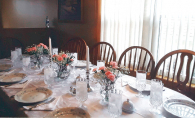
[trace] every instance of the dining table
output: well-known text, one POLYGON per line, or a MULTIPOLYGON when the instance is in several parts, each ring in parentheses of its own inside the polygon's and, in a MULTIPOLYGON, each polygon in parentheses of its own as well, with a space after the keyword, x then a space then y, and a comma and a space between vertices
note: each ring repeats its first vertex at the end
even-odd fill
MULTIPOLYGON (((55 99, 53 102, 46 104, 38 106, 30 111, 28 106, 21 106, 28 117, 47 117, 47 115, 57 109, 69 107, 79 107, 79 103, 77 99, 76 100, 76 95, 70 92, 70 87, 76 87, 76 79, 79 74, 82 78, 86 76, 86 68, 76 68, 70 72, 70 76, 66 79, 58 81, 53 82, 50 88, 44 81, 44 75, 43 71, 32 73, 28 73, 22 69, 22 64, 18 64, 16 67, 12 67, 13 73, 24 73, 27 75, 25 79, 28 80, 23 83, 19 83, 8 86, 1 86, 4 92, 13 100, 15 100, 13 96, 19 92, 26 89, 32 88, 36 88, 40 87, 49 88, 53 92, 52 95, 55 99)), ((156 114, 149 111, 152 107, 150 103, 150 92, 143 92, 144 96, 143 98, 137 97, 138 91, 134 90, 130 85, 136 83, 132 81, 136 78, 128 75, 123 75, 117 79, 115 83, 115 89, 119 89, 123 92, 122 95, 122 102, 124 102, 128 99, 133 103, 135 110, 133 113, 126 113, 124 112, 118 117, 121 118, 172 118, 177 117, 167 111, 163 108, 163 105, 159 106, 160 114, 156 114)), ((108 104, 102 102, 102 97, 100 91, 101 86, 97 80, 93 77, 93 73, 94 72, 90 71, 90 78, 89 83, 93 90, 92 92, 88 92, 88 97, 84 104, 87 108, 85 109, 89 114, 93 118, 107 118, 111 117, 108 111, 108 104)), ((168 88, 164 86, 163 91, 163 104, 167 100, 171 99, 175 99, 175 98, 189 101, 194 103, 194 101, 186 96, 178 92, 168 88)), ((0 64, 8 64, 12 62, 8 59, 1 59, 0 64)), ((89 68, 91 69, 97 67, 94 65, 89 68)), ((150 82, 150 80, 147 81, 150 82)))

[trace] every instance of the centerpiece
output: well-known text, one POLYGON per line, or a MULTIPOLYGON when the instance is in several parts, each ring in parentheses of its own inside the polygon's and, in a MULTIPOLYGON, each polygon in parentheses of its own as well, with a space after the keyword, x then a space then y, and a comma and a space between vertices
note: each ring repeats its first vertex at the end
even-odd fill
POLYGON ((73 56, 69 54, 65 54, 64 52, 60 52, 59 55, 56 54, 52 56, 52 58, 53 62, 57 64, 58 66, 57 71, 56 69, 57 77, 58 78, 63 79, 67 79, 70 74, 70 70, 68 68, 69 65, 73 63, 74 56, 73 56))
POLYGON ((101 88, 100 94, 101 93, 103 97, 103 101, 106 102, 108 102, 109 98, 108 91, 114 89, 114 86, 115 82, 119 76, 120 75, 120 71, 118 69, 117 63, 112 61, 111 63, 110 61, 110 67, 105 67, 103 66, 98 68, 100 69, 94 68, 93 71, 94 73, 95 71, 94 78, 98 79, 99 82, 102 87, 101 88))
POLYGON ((43 54, 48 54, 49 51, 47 46, 42 43, 41 43, 37 45, 33 44, 32 46, 28 46, 26 49, 26 53, 30 55, 34 55, 33 59, 34 57, 34 60, 35 68, 40 69, 43 61, 42 56, 43 58, 43 54))

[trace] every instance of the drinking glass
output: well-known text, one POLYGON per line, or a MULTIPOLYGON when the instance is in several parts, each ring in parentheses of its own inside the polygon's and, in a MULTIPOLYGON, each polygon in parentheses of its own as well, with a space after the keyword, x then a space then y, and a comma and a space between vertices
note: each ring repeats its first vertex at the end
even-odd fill
POLYGON ((136 89, 139 91, 137 95, 135 96, 140 97, 144 97, 142 93, 142 92, 146 87, 146 78, 147 72, 140 70, 139 69, 136 73, 136 89))
POLYGON ((18 56, 22 56, 22 51, 21 47, 15 47, 15 51, 17 51, 18 55, 18 56))
POLYGON ((53 55, 56 54, 58 55, 58 48, 53 48, 52 51, 53 55))
POLYGON ((155 113, 160 114, 160 110, 159 112, 158 108, 162 103, 163 102, 162 99, 163 85, 162 81, 161 80, 153 79, 151 80, 151 84, 150 99, 150 104, 151 104, 153 108, 148 111, 155 113))
POLYGON ((44 81, 47 86, 48 84, 48 88, 50 88, 51 90, 52 84, 54 82, 55 72, 56 71, 52 70, 54 69, 49 66, 48 66, 44 68, 44 81))
POLYGON ((105 61, 103 60, 97 60, 97 68, 102 67, 100 66, 105 66, 105 61))
POLYGON ((75 69, 76 64, 77 66, 77 53, 71 53, 72 56, 74 56, 74 60, 72 64, 72 72, 70 73, 75 74, 76 74, 75 69))
POLYGON ((109 93, 109 99, 108 110, 110 114, 111 117, 117 117, 121 115, 122 113, 122 91, 117 89, 112 89, 114 90, 110 90, 109 93))
POLYGON ((12 51, 11 49, 11 59, 13 66, 16 66, 18 55, 17 51, 12 51))
POLYGON ((30 71, 31 70, 30 57, 31 56, 26 56, 25 58, 24 56, 22 60, 23 64, 23 70, 26 71, 30 71))
POLYGON ((80 102, 80 106, 78 107, 85 108, 86 110, 86 106, 83 106, 83 102, 84 102, 88 99, 87 86, 87 80, 84 78, 78 78, 76 81, 76 99, 80 102))

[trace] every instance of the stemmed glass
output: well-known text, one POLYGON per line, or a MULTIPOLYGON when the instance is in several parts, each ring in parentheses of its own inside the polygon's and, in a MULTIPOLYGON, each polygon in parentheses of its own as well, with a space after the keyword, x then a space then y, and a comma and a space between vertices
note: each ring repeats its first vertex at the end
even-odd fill
POLYGON ((142 93, 142 92, 146 87, 146 74, 147 72, 146 71, 138 70, 136 73, 136 89, 139 91, 137 95, 135 96, 140 97, 144 97, 142 93))
POLYGON ((82 108, 87 109, 87 107, 83 105, 83 101, 84 102, 88 99, 87 86, 87 80, 84 78, 78 78, 76 81, 76 99, 80 102, 80 106, 78 107, 82 108))
POLYGON ((160 110, 159 112, 158 108, 162 103, 163 102, 162 99, 163 85, 162 81, 161 80, 153 79, 151 80, 151 84, 150 99, 150 104, 151 104, 153 108, 149 110, 150 112, 160 114, 160 110))

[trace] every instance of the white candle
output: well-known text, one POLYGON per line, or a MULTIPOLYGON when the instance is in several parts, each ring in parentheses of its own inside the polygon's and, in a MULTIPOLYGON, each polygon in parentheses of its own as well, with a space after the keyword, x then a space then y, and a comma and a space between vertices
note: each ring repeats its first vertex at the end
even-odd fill
POLYGON ((52 54, 52 50, 51 49, 52 47, 51 42, 51 38, 49 36, 49 52, 51 56, 52 54))
POLYGON ((90 47, 86 46, 86 69, 89 70, 89 48, 90 47))

